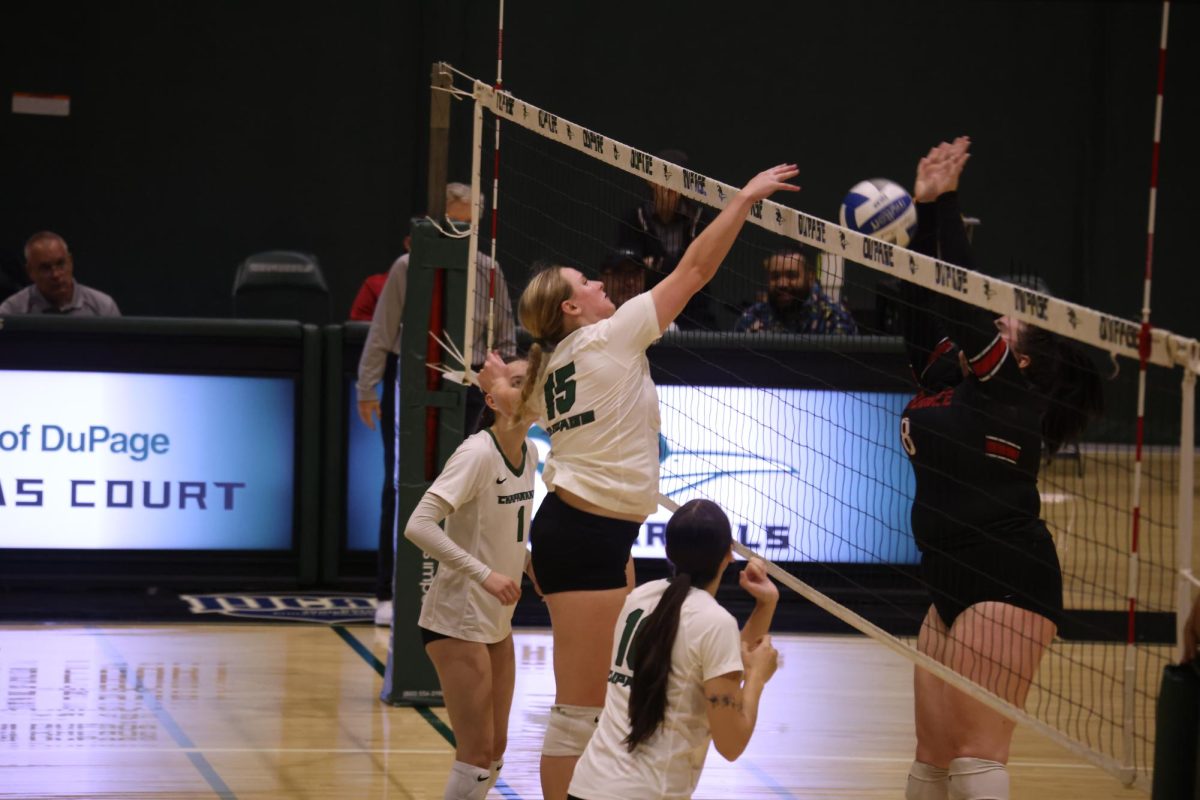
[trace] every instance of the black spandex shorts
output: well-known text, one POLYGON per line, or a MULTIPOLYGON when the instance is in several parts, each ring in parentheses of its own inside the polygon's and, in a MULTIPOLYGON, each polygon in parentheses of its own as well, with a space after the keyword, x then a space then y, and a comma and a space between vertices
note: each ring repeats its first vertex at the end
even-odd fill
POLYGON ((452 638, 446 635, 418 626, 422 642, 426 646, 435 641, 443 639, 452 638))
POLYGON ((1063 607, 1061 569, 1053 540, 1047 535, 983 543, 943 552, 927 551, 922 555, 921 576, 931 593, 933 604, 943 622, 950 628, 959 614, 975 603, 997 601, 1035 612, 1060 625, 1063 607))
POLYGON ((600 516, 572 508, 551 492, 547 494, 533 520, 530 532, 533 571, 542 593, 549 594, 566 591, 616 589, 626 585, 625 567, 641 527, 639 523, 600 516))

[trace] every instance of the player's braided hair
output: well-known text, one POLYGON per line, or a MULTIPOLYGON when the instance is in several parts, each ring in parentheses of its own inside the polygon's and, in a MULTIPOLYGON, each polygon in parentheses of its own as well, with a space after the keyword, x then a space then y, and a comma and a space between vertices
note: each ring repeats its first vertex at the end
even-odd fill
POLYGON ((528 410, 528 402, 533 392, 542 382, 542 370, 546 352, 552 349, 567 333, 562 304, 573 296, 573 287, 563 274, 561 266, 544 266, 535 273, 522 293, 518 305, 518 314, 522 325, 534 339, 529 351, 527 375, 515 414, 515 418, 523 418, 528 410))

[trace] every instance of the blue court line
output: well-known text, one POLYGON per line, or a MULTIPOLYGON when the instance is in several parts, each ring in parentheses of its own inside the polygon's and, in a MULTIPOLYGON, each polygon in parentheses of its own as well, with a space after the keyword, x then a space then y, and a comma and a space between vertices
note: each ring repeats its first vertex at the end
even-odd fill
MULTIPOLYGON (((385 666, 370 650, 364 643, 340 625, 332 625, 333 631, 375 670, 381 678, 385 673, 385 666)), ((452 747, 456 747, 456 741, 452 731, 428 706, 414 706, 413 709, 435 729, 452 747)), ((509 800, 521 800, 520 795, 503 781, 500 777, 495 786, 496 790, 509 800)))
MULTIPOLYGON (((138 679, 134 689, 144 704, 152 711, 159 723, 169 734, 178 746, 186 750, 185 754, 212 789, 223 800, 236 800, 236 796, 226 784, 188 736, 174 719, 169 712, 138 679)), ((127 661, 104 634, 94 636, 106 653, 107 657, 128 674, 129 670, 127 661)))
POLYGON ((736 763, 742 765, 757 778, 778 797, 788 798, 790 800, 800 800, 784 787, 777 782, 769 773, 749 759, 740 758, 736 763))

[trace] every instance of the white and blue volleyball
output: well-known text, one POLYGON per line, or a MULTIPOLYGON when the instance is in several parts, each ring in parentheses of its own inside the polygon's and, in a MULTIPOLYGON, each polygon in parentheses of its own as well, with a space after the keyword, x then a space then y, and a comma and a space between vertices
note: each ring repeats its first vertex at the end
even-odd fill
POLYGON ((901 247, 906 247, 915 233, 917 225, 917 212, 911 196, 903 187, 888 179, 876 178, 862 181, 851 188, 842 203, 840 210, 840 224, 857 232, 877 238, 901 247))

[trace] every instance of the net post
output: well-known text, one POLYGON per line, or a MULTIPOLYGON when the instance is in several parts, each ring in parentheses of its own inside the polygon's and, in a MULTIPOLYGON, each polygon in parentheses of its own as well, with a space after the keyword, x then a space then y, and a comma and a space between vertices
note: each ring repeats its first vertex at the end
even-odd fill
POLYGON ((453 84, 453 76, 448 66, 443 62, 436 62, 432 66, 431 77, 430 132, 428 166, 427 199, 427 213, 432 219, 441 220, 445 214, 445 188, 447 183, 450 117, 450 90, 453 84))
MULTIPOLYGON (((486 357, 487 351, 492 345, 492 335, 489 327, 485 342, 485 352, 478 354, 474 353, 474 339, 476 304, 476 265, 478 257, 478 235, 480 220, 483 120, 483 107, 480 100, 473 98, 472 160, 471 171, 471 213, 467 271, 465 321, 462 350, 467 361, 467 367, 473 366, 472 362, 482 362, 486 357)), ((466 373, 464 369, 464 381, 466 373)))
POLYGON ((1192 581, 1188 578, 1192 574, 1193 542, 1195 431, 1195 396, 1196 374, 1195 365, 1190 365, 1183 370, 1181 398, 1181 419, 1177 540, 1177 563, 1178 575, 1176 619, 1176 644, 1180 659, 1191 654, 1183 653, 1184 641, 1184 627, 1188 618, 1192 602, 1192 581))

